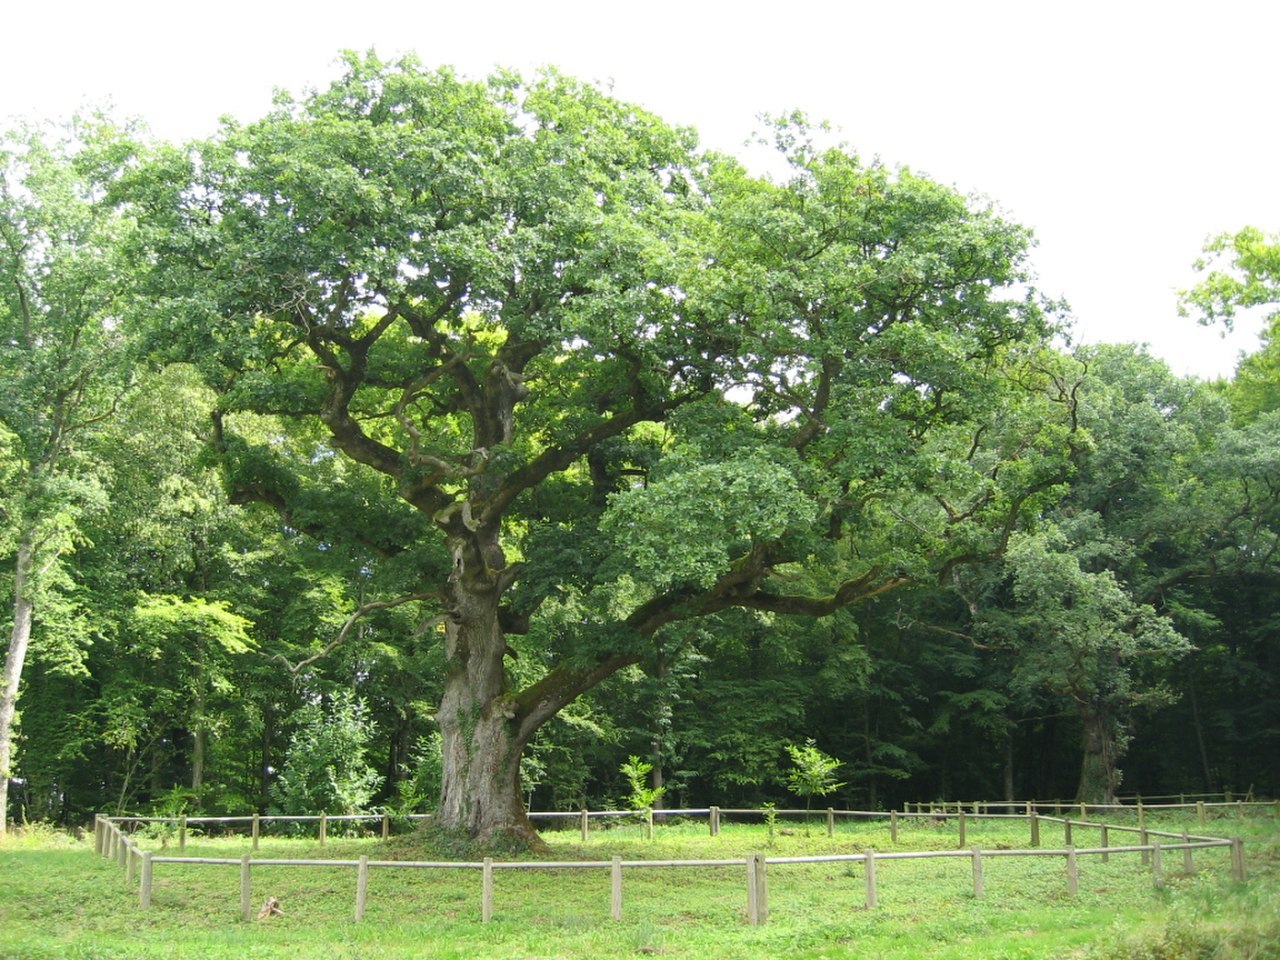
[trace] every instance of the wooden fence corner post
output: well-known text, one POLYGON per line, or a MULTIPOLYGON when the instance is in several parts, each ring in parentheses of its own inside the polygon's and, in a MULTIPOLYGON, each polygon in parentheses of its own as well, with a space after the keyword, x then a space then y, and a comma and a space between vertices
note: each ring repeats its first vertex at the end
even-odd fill
POLYGON ((241 917, 242 922, 249 922, 252 916, 251 893, 251 858, 248 853, 241 856, 241 874, 240 895, 241 917))
POLYGON ((622 917, 622 861, 620 855, 614 855, 611 864, 611 916, 614 921, 620 921, 622 917))
POLYGON ((486 857, 483 861, 482 872, 482 922, 486 923, 491 921, 493 909, 493 858, 486 857))

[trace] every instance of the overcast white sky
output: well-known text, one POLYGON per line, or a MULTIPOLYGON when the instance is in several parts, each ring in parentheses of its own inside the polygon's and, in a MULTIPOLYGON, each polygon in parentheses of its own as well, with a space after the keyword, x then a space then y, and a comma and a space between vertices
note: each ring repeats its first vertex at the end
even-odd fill
POLYGON ((428 64, 448 63, 475 77, 500 64, 527 70, 550 63, 584 79, 611 82, 616 94, 699 130, 705 144, 735 152, 757 126, 756 114, 798 108, 834 123, 857 150, 994 199, 1010 216, 1034 228, 1041 243, 1034 257, 1042 290, 1071 302, 1079 339, 1147 342, 1180 373, 1229 374, 1239 351, 1256 347, 1256 323, 1229 339, 1177 316, 1175 290, 1195 282, 1190 266, 1208 235, 1252 224, 1280 232, 1280 56, 1280 5, 1271 0, 1136 1, 1132 0, 947 0, 756 3, 541 0, 345 0, 233 0, 196 4, 118 0, 112 3, 45 0, 6 11, 0 65, 0 117, 64 117, 82 103, 111 101, 121 113, 144 117, 158 136, 177 139, 210 133, 223 113, 250 120, 268 109, 272 89, 322 85, 335 75, 337 50, 374 48, 385 57, 413 50, 428 64))

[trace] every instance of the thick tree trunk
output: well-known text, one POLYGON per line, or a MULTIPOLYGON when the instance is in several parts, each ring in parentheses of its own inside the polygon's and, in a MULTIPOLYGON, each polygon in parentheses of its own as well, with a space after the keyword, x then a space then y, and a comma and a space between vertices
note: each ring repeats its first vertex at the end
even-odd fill
POLYGON ((12 771, 14 728, 19 687, 31 633, 33 617, 33 604, 29 595, 34 549, 30 537, 24 537, 18 547, 14 576, 14 604, 13 623, 6 656, 3 677, 0 681, 0 836, 7 832, 8 814, 8 786, 12 771))
POLYGON ((522 721, 519 706, 508 690, 504 661, 506 646, 498 615, 499 590, 492 577, 472 575, 460 564, 452 583, 453 609, 446 625, 446 671, 444 696, 436 716, 442 735, 442 788, 436 823, 442 828, 459 831, 483 844, 510 838, 534 846, 543 845, 524 811, 520 786, 520 758, 531 731, 522 721))
POLYGON ((1114 721, 1102 710, 1086 709, 1082 711, 1083 731, 1083 753, 1080 779, 1076 802, 1109 804, 1114 803, 1121 776, 1118 766, 1120 747, 1114 721))

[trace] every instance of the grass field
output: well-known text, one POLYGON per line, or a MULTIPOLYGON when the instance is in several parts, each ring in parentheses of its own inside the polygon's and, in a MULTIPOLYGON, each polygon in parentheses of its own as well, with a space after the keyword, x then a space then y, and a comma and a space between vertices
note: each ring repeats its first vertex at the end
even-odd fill
MULTIPOLYGON (((1226 849, 1196 852, 1194 874, 1184 874, 1181 854, 1164 855, 1166 885, 1158 890, 1137 855, 1080 858, 1078 894, 1068 895, 1063 858, 984 857, 985 897, 975 899, 969 858, 877 861, 878 907, 867 910, 862 864, 770 865, 769 921, 760 927, 748 925, 744 867, 632 868, 625 871, 623 919, 611 920, 608 869, 497 870, 492 922, 480 922, 480 871, 381 869, 371 871, 365 921, 354 923, 355 869, 348 867, 257 867, 253 874, 254 909, 269 895, 279 898, 286 915, 245 924, 239 921, 239 867, 158 863, 151 911, 142 911, 121 867, 94 855, 93 844, 39 830, 0 843, 0 957, 13 960, 91 960, 221 958, 594 958, 650 956, 677 958, 1078 958, 1152 960, 1180 958, 1280 958, 1280 835, 1274 818, 1213 821, 1202 833, 1244 837, 1249 879, 1235 883, 1226 849)), ((763 826, 727 823, 718 837, 708 837, 705 822, 660 827, 652 842, 635 825, 594 832, 585 846, 575 831, 546 833, 557 860, 728 859, 760 852, 773 856, 956 848, 956 823, 903 824, 895 847, 884 824, 839 823, 834 839, 818 821, 809 836, 799 824, 770 841, 763 826)), ((322 849, 314 839, 263 839, 257 859, 437 859, 404 836, 387 841, 331 838, 322 849)), ((1027 824, 1014 821, 970 821, 966 846, 1019 848, 1027 846, 1027 824)), ((246 838, 192 838, 185 855, 236 858, 249 849, 246 838)), ((1198 831, 1192 819, 1148 819, 1153 829, 1198 831)), ((1061 827, 1043 824, 1042 847, 1061 847, 1061 827)), ((1076 846, 1094 846, 1098 833, 1075 829, 1076 846)), ((158 853, 159 841, 142 841, 158 853)))

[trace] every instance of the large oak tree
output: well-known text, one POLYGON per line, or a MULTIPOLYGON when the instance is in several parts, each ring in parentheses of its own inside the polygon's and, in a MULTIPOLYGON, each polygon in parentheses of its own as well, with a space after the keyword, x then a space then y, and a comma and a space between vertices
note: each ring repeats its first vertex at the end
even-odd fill
POLYGON ((765 616, 819 616, 1000 549, 1024 513, 1067 476, 1072 428, 1070 390, 1034 361, 1049 322, 1023 271, 1029 235, 988 208, 924 178, 813 145, 801 122, 780 123, 777 138, 791 165, 785 183, 752 177, 730 159, 698 153, 692 134, 553 72, 527 82, 507 73, 476 83, 413 63, 349 56, 345 74, 328 89, 279 103, 266 119, 157 156, 125 194, 149 229, 154 342, 165 356, 196 363, 219 397, 211 436, 233 500, 269 505, 289 528, 363 554, 377 590, 361 611, 416 602, 444 644, 444 692, 435 714, 444 741, 439 823, 483 838, 505 832, 534 840, 519 794, 519 757, 535 731, 565 705, 621 669, 654 657, 671 625, 738 607, 765 616), (240 426, 266 414, 284 424, 274 438, 254 442, 240 426))

